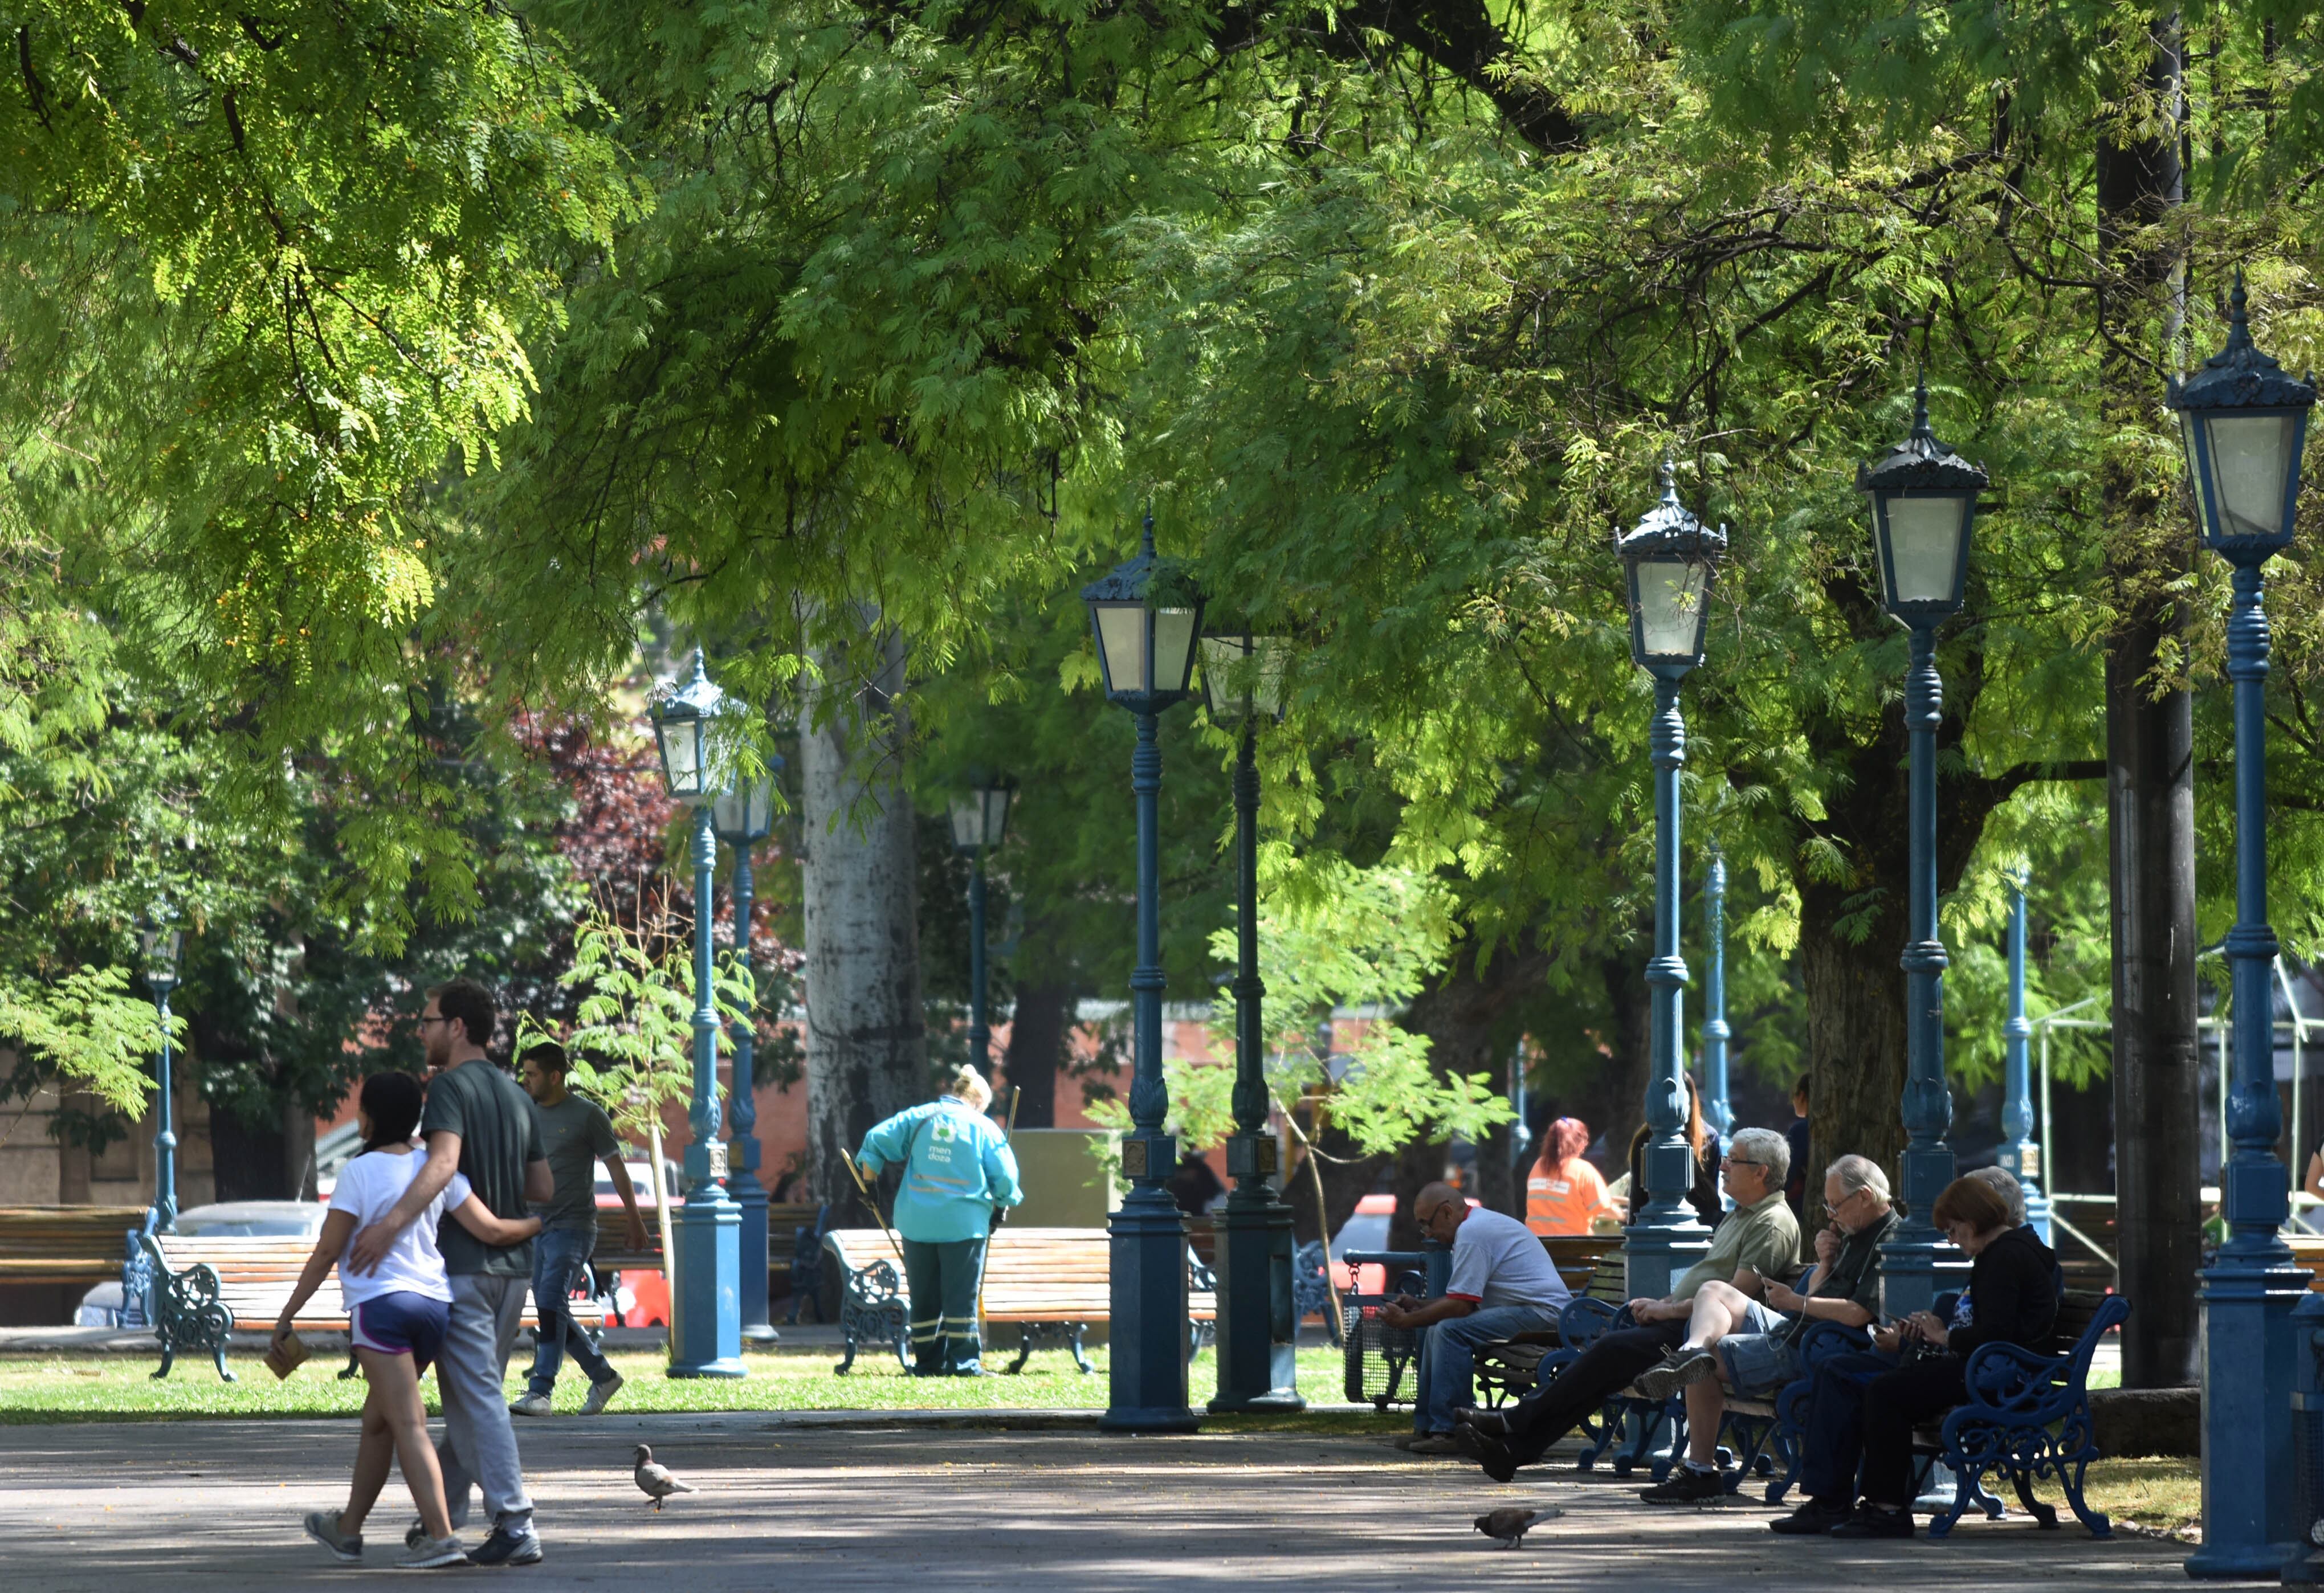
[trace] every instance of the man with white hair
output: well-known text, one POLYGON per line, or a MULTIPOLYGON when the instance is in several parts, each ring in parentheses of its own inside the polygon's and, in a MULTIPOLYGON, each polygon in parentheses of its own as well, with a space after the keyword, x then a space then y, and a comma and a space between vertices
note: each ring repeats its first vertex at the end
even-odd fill
POLYGON ((1627 1309, 1635 1327, 1604 1332, 1552 1377, 1514 1405, 1491 1412, 1465 1407, 1455 1410, 1459 1446, 1497 1480, 1508 1481, 1517 1467, 1534 1462, 1554 1443, 1684 1340, 1697 1295, 1714 1281, 1730 1280, 1746 1293, 1757 1294, 1763 1275, 1783 1276, 1796 1264, 1801 1241, 1796 1220, 1783 1196, 1790 1150, 1784 1136, 1764 1128, 1738 1131, 1722 1162, 1726 1191, 1735 1204, 1713 1231, 1708 1254, 1680 1276, 1669 1296, 1629 1301, 1627 1309))
POLYGON ((1826 1224, 1816 1235, 1817 1262, 1799 1290, 1766 1278, 1758 1301, 1729 1285, 1710 1283, 1697 1294, 1687 1339, 1659 1366, 1637 1377, 1639 1391, 1659 1399, 1683 1386, 1688 1421, 1689 1455, 1662 1483, 1640 1492, 1641 1500, 1652 1504, 1707 1503, 1723 1496, 1716 1455, 1728 1386, 1746 1396, 1768 1395, 1802 1376, 1797 1344, 1811 1319, 1862 1328, 1878 1320, 1879 1249, 1897 1224, 1886 1173, 1868 1157, 1849 1154, 1831 1165, 1822 1185, 1826 1224))

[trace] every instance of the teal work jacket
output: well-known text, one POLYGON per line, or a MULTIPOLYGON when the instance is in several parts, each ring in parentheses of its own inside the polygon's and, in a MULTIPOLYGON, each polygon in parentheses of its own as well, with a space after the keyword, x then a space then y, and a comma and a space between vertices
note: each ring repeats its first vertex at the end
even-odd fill
POLYGON ((957 1097, 947 1094, 936 1101, 908 1109, 879 1124, 866 1136, 858 1161, 867 1174, 875 1176, 888 1165, 904 1165, 904 1174, 895 1207, 895 1226, 904 1239, 939 1244, 987 1236, 994 1206, 1014 1207, 1023 1200, 1017 1162, 1000 1128, 957 1097))

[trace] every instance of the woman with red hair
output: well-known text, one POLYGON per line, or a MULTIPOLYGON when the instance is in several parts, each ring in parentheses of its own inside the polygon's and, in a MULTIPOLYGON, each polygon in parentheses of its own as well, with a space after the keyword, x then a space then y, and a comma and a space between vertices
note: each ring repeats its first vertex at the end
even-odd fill
POLYGON ((1583 1157, 1591 1138, 1587 1125, 1574 1118, 1559 1118, 1548 1128, 1542 1152, 1527 1179, 1526 1223, 1538 1235, 1586 1235, 1591 1232, 1594 1218, 1617 1214, 1599 1170, 1583 1157))

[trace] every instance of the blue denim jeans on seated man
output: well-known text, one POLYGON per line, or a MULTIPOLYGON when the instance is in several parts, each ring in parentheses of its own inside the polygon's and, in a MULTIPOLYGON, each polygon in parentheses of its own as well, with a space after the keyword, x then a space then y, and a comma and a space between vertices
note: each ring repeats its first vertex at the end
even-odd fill
POLYGON ((535 1238, 532 1289, 539 1326, 534 1361, 529 1378, 529 1393, 550 1395, 567 1349, 592 1382, 602 1382, 613 1376, 613 1368, 569 1313, 567 1303, 573 1288, 593 1252, 596 1236, 595 1229, 546 1229, 535 1238))
POLYGON ((1557 1325, 1558 1312, 1547 1306, 1512 1305, 1477 1310, 1467 1315, 1438 1322, 1426 1330, 1414 1423, 1416 1432, 1425 1435, 1449 1433, 1454 1428, 1453 1406, 1474 1403, 1474 1354, 1480 1346, 1527 1331, 1557 1325))

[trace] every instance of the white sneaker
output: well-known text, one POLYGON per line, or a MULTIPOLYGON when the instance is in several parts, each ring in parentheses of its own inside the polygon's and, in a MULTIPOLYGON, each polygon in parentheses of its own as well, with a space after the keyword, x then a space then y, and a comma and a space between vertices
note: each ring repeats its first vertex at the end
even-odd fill
POLYGON ((468 1556, 456 1533, 437 1541, 424 1537, 395 1562, 399 1569, 416 1570, 435 1569, 468 1563, 468 1556))
POLYGON ((625 1378, 617 1371, 613 1371, 605 1380, 592 1382, 579 1413, 586 1416, 600 1413, 616 1393, 624 1386, 625 1378))
POLYGON ((530 1392, 509 1404, 511 1414, 536 1417, 547 1417, 553 1413, 550 1395, 530 1392))

